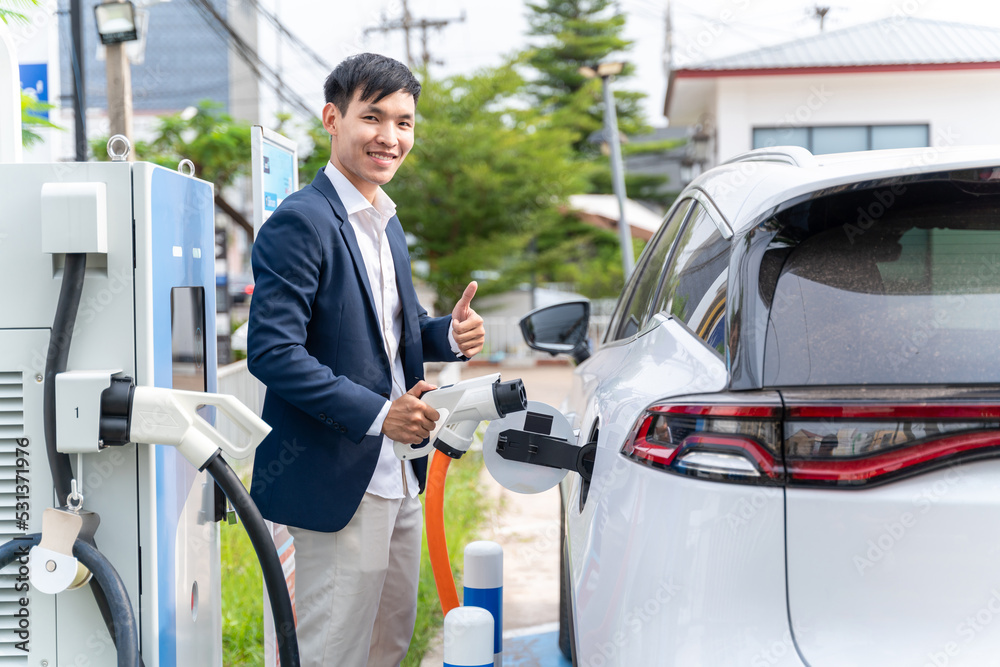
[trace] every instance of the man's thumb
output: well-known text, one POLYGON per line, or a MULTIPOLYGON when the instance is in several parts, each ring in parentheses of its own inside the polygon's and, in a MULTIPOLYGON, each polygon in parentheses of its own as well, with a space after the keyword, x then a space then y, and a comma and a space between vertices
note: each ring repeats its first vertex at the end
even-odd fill
POLYGON ((424 393, 435 389, 437 387, 424 380, 420 380, 411 388, 406 393, 417 397, 418 398, 424 393))
POLYGON ((456 308, 461 308, 461 313, 466 314, 468 309, 471 305, 471 301, 476 293, 478 288, 478 285, 476 281, 471 281, 465 289, 462 296, 457 304, 456 308))

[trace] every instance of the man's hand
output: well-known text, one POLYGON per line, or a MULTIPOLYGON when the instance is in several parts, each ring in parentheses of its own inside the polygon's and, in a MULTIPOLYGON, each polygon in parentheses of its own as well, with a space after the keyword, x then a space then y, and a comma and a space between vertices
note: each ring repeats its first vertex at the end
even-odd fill
POLYGON ((392 440, 407 444, 418 444, 428 437, 440 415, 438 411, 418 399, 423 392, 437 388, 426 381, 421 380, 405 394, 401 396, 392 402, 382 426, 382 433, 392 440))
POLYGON ((471 307, 471 301, 477 290, 478 284, 472 280, 465 290, 461 298, 454 307, 452 314, 452 329, 455 340, 461 352, 465 357, 470 358, 482 350, 485 340, 485 331, 482 317, 477 314, 471 307))

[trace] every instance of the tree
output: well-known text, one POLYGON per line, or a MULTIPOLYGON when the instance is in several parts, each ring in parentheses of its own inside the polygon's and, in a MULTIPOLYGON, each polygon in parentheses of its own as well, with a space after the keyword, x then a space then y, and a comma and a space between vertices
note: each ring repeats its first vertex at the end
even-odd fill
MULTIPOLYGON (((195 164, 195 175, 215 185, 215 203, 232 221, 244 230, 251 243, 253 239, 253 225, 231 201, 226 190, 239 177, 248 175, 250 170, 250 123, 235 120, 221 109, 221 104, 207 100, 199 103, 192 113, 188 111, 160 116, 155 138, 150 142, 137 141, 134 150, 141 159, 174 169, 182 159, 189 159, 195 164)), ((91 141, 93 155, 105 160, 107 138, 91 141)))
MULTIPOLYGON (((543 43, 527 52, 526 62, 539 73, 529 88, 545 111, 553 113, 555 121, 572 129, 574 146, 579 152, 593 156, 595 149, 588 139, 603 128, 603 101, 600 79, 589 79, 579 72, 581 67, 594 65, 613 55, 627 51, 633 43, 623 37, 625 16, 615 11, 611 0, 542 0, 538 2, 528 2, 529 35, 543 38, 543 43)), ((640 105, 645 93, 615 90, 615 99, 620 129, 628 135, 649 132, 640 105)), ((618 80, 628 77, 635 69, 627 63, 618 80)))
POLYGON ((33 130, 43 128, 64 129, 45 118, 43 114, 55 108, 53 105, 38 100, 32 95, 21 91, 20 95, 21 107, 22 139, 23 146, 30 147, 42 141, 42 137, 33 130))
POLYGON ((527 280, 522 255, 533 237, 563 220, 562 209, 569 194, 580 191, 584 184, 573 164, 570 133, 533 108, 524 108, 524 80, 511 65, 438 81, 425 77, 417 111, 415 147, 386 190, 399 206, 405 230, 416 239, 410 255, 415 262, 427 262, 426 280, 436 289, 438 311, 444 311, 459 298, 473 272, 495 272, 496 279, 480 284, 484 293, 500 291, 527 280))
POLYGON ((8 25, 12 22, 21 23, 27 23, 29 19, 26 15, 19 10, 29 9, 39 5, 39 0, 2 0, 0 3, 0 21, 8 25))

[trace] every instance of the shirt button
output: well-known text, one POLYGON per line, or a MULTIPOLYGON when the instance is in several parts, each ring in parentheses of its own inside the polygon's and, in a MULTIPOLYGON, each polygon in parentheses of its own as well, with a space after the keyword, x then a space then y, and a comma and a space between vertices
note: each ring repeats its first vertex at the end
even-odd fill
POLYGON ((322 420, 326 420, 326 416, 325 413, 320 413, 319 415, 319 419, 322 420))

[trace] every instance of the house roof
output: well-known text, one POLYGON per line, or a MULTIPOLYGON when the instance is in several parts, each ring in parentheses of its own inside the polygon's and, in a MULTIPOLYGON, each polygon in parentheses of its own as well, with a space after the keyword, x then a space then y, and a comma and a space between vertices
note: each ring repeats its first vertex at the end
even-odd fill
MULTIPOLYGON (((569 196, 569 208, 578 214, 581 219, 595 226, 608 229, 618 229, 619 212, 617 199, 614 195, 598 194, 578 194, 569 196)), ((626 219, 633 237, 648 240, 659 227, 663 216, 653 212, 640 204, 630 199, 626 199, 624 208, 626 219)))
POLYGON ((896 16, 724 57, 705 61, 680 68, 676 72, 853 67, 866 67, 884 65, 927 65, 987 63, 1000 64, 1000 29, 989 27, 909 17, 896 16))
POLYGON ((1000 28, 900 16, 895 16, 877 21, 856 25, 741 53, 700 62, 671 70, 664 102, 664 116, 672 117, 672 102, 680 81, 686 80, 689 94, 705 94, 711 90, 712 80, 721 77, 915 71, 978 69, 1000 69, 1000 28))

